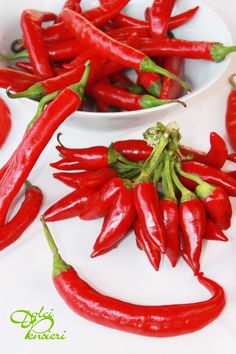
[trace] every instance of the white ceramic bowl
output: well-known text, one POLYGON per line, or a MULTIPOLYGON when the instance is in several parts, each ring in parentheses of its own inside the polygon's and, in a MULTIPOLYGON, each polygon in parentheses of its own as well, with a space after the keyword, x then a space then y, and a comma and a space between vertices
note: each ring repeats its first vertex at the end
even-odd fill
MULTIPOLYGON (((226 25, 217 13, 216 13, 203 2, 198 0, 178 0, 174 12, 176 14, 199 5, 200 9, 193 19, 187 24, 174 31, 176 37, 191 40, 195 40, 220 41, 227 45, 232 43, 230 33, 226 25)), ((109 113, 79 112, 74 113, 68 123, 73 126, 80 126, 80 123, 92 127, 101 125, 112 126, 116 125, 122 128, 129 126, 139 125, 143 122, 147 122, 147 119, 152 117, 159 118, 170 110, 176 109, 177 103, 138 111, 109 113)), ((50 2, 43 0, 22 0, 16 1, 10 0, 0 0, 1 9, 0 16, 0 51, 7 53, 11 42, 21 34, 19 23, 21 11, 26 8, 34 8, 56 12, 60 10, 60 0, 51 0, 50 2)), ((226 59, 220 63, 209 62, 201 60, 186 60, 185 75, 186 80, 190 83, 192 91, 182 98, 185 102, 209 88, 225 71, 229 63, 229 59, 226 59)), ((147 6, 151 4, 153 0, 131 0, 123 11, 129 15, 142 19, 144 10, 147 6)), ((82 5, 84 9, 90 8, 98 5, 98 0, 82 1, 82 5)), ((37 106, 35 101, 25 100, 25 104, 37 106)))

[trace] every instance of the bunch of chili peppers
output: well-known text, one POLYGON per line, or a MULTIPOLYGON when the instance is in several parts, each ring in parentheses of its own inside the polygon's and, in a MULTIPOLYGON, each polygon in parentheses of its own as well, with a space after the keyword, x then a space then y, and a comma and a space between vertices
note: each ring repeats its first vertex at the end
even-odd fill
POLYGON ((100 0, 100 6, 84 11, 79 0, 66 1, 59 15, 48 12, 27 9, 22 13, 20 21, 22 32, 22 38, 14 41, 11 47, 15 54, 11 55, 1 55, 0 58, 9 60, 14 59, 16 68, 0 68, 0 87, 6 88, 10 86, 12 91, 8 90, 8 94, 10 98, 26 97, 38 100, 44 96, 78 82, 82 78, 84 64, 87 60, 91 61, 91 72, 86 93, 95 103, 98 111, 105 112, 121 110, 138 110, 170 103, 182 96, 183 90, 188 91, 190 86, 183 81, 184 75, 184 58, 201 59, 216 61, 222 61, 228 53, 236 51, 236 47, 225 47, 220 43, 197 41, 189 41, 175 38, 171 31, 185 24, 193 18, 198 11, 198 7, 186 11, 175 16, 171 16, 175 1, 154 0, 151 7, 144 10, 146 17, 145 21, 135 19, 121 12, 130 0, 100 0), (137 80, 133 81, 129 78, 129 69, 134 69, 137 75, 137 80), (28 61, 20 61, 24 57, 28 61), (45 22, 50 23, 45 28, 45 22))
POLYGON ((98 146, 87 148, 70 148, 63 146, 58 136, 59 145, 56 147, 61 157, 59 161, 49 164, 54 168, 63 170, 52 175, 58 180, 75 189, 51 206, 44 214, 45 221, 54 221, 77 216, 84 220, 89 220, 104 217, 102 228, 95 243, 91 257, 95 257, 108 252, 114 248, 134 229, 137 245, 140 249, 144 251, 153 267, 158 271, 162 254, 166 254, 174 268, 181 255, 197 275, 200 270, 200 259, 203 239, 228 241, 223 231, 230 227, 232 212, 229 196, 236 196, 236 181, 220 170, 229 156, 225 141, 217 133, 212 132, 210 136, 211 147, 207 153, 200 152, 188 147, 181 145, 179 129, 174 122, 165 126, 159 122, 155 127, 150 128, 144 134, 145 140, 129 140, 113 142, 110 147, 98 146))

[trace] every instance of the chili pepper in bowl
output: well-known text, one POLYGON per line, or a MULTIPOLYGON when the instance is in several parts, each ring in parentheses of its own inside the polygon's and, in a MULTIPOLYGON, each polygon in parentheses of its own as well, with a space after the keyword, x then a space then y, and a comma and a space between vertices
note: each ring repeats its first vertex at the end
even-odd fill
POLYGON ((148 12, 148 20, 151 37, 158 38, 162 38, 166 36, 168 29, 169 20, 171 15, 171 13, 175 4, 175 0, 170 0, 167 2, 164 0, 154 0, 148 12))
POLYGON ((5 102, 1 97, 0 99, 0 124, 1 128, 0 133, 0 147, 3 145, 7 138, 11 128, 11 114, 9 108, 5 102))
POLYGON ((236 74, 232 74, 229 80, 231 84, 233 89, 232 88, 231 92, 228 97, 227 103, 226 116, 225 120, 226 130, 230 143, 233 149, 236 150, 236 89, 235 78, 236 74))
POLYGON ((0 68, 0 87, 6 89, 10 87, 15 92, 19 92, 23 90, 26 90, 31 86, 39 81, 41 79, 37 76, 33 75, 29 73, 26 73, 22 71, 10 68, 0 68))
POLYGON ((202 273, 198 275, 198 281, 211 292, 211 298, 207 300, 190 304, 163 305, 161 306, 146 306, 128 303, 102 294, 93 288, 81 278, 72 267, 64 262, 59 253, 57 247, 47 226, 41 217, 44 232, 53 255, 53 281, 56 288, 63 299, 71 309, 81 316, 87 319, 105 326, 141 335, 160 337, 174 336, 192 332, 204 327, 218 317, 225 305, 225 295, 222 287, 213 281, 204 277, 202 273))
MULTIPOLYGON (((182 96, 182 87, 176 82, 166 77, 163 77, 161 86, 160 97, 162 99, 174 99, 178 98, 182 96)), ((182 58, 178 56, 170 56, 165 58, 164 62, 164 66, 168 71, 172 72, 177 76, 182 79, 184 75, 184 58, 182 58)))

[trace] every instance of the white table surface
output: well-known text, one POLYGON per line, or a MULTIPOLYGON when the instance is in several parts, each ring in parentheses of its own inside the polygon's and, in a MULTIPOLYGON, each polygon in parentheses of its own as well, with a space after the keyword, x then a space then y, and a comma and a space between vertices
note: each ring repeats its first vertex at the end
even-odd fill
MULTIPOLYGON (((0 324, 1 352, 8 354, 15 352, 24 354, 45 352, 49 353, 118 354, 134 354, 155 353, 176 354, 199 353, 230 354, 236 352, 236 284, 236 241, 235 237, 236 221, 234 216, 232 227, 226 232, 230 239, 228 244, 209 242, 204 246, 202 258, 202 269, 206 275, 217 281, 224 287, 227 298, 227 304, 221 316, 212 324, 198 332, 183 336, 163 339, 142 337, 109 329, 89 322, 77 316, 63 302, 54 288, 51 279, 51 262, 52 258, 42 234, 41 225, 37 219, 19 241, 0 253, 0 324), (55 325, 52 331, 62 333, 65 329, 67 338, 63 340, 28 341, 23 338, 27 331, 16 324, 11 323, 9 317, 13 311, 22 309, 38 312, 43 305, 46 310, 54 309, 55 317, 55 325)), ((89 223, 70 220, 50 225, 64 258, 70 263, 90 282, 97 288, 107 294, 138 303, 153 304, 200 301, 209 297, 208 293, 199 286, 186 265, 181 261, 173 271, 165 259, 158 274, 152 270, 141 252, 136 249, 134 239, 130 236, 115 251, 92 261, 89 257, 101 220, 89 223)), ((190 101, 186 110, 179 108, 162 119, 165 123, 176 119, 181 125, 181 130, 185 143, 197 148, 207 149, 210 130, 215 130, 225 137, 224 120, 226 100, 230 87, 226 80, 236 69, 236 54, 234 54, 228 69, 222 78, 207 91, 190 101)), ((54 201, 70 190, 51 178, 52 169, 48 166, 48 161, 56 161, 58 157, 54 148, 55 136, 43 154, 30 176, 30 180, 42 188, 45 195, 43 211, 54 201)), ((67 126, 63 127, 64 140, 68 145, 72 140, 85 145, 107 144, 118 138, 139 137, 146 126, 138 128, 131 128, 126 131, 103 131, 88 130, 83 127, 79 130, 73 130, 67 126)), ((9 157, 19 141, 25 125, 33 115, 33 110, 26 105, 24 101, 11 101, 7 99, 12 112, 13 125, 9 140, 1 150, 0 159, 1 165, 9 157)), ((235 0, 205 0, 209 5, 218 12, 227 23, 232 33, 234 43, 236 43, 236 27, 235 20, 236 4, 235 0)), ((232 200, 234 212, 236 212, 236 201, 232 200)), ((1 97, 5 97, 1 91, 1 97)))

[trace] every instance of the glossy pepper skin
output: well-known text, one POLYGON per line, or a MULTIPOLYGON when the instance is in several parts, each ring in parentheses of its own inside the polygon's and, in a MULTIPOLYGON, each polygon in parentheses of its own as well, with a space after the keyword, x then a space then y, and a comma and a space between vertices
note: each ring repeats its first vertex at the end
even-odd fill
POLYGON ((9 68, 0 68, 0 87, 3 88, 7 89, 9 86, 15 92, 19 92, 27 89, 41 79, 38 76, 18 70, 9 68))
MULTIPOLYGON (((175 99, 181 97, 181 96, 183 92, 182 88, 179 84, 172 80, 166 77, 163 77, 162 81, 160 94, 160 98, 165 99, 175 99)), ((170 56, 165 58, 164 63, 164 67, 168 70, 172 72, 180 78, 183 78, 184 74, 184 58, 182 58, 178 56, 170 56)))
POLYGON ((141 223, 142 223, 148 232, 148 234, 153 243, 160 249, 160 251, 164 253, 166 249, 166 241, 165 230, 159 203, 157 192, 155 187, 152 182, 139 182, 134 188, 134 198, 136 210, 141 223))
POLYGON ((80 218, 84 220, 91 220, 107 215, 108 212, 111 207, 114 200, 122 187, 124 186, 122 178, 118 177, 116 177, 107 182, 104 186, 99 189, 89 201, 86 205, 82 212, 80 214, 80 218))
MULTIPOLYGON (((62 11, 66 8, 68 8, 76 12, 81 12, 80 0, 67 0, 64 4, 62 10, 62 11)), ((60 14, 59 14, 56 20, 56 23, 60 22, 61 21, 62 21, 60 14)))
POLYGON ((75 188, 85 189, 90 188, 97 188, 101 187, 108 181, 113 178, 117 176, 116 171, 111 168, 102 168, 102 169, 91 171, 80 172, 70 173, 63 172, 59 173, 54 173, 53 176, 55 178, 69 186, 75 188))
POLYGON ((207 220, 206 231, 204 237, 204 239, 209 240, 221 241, 226 242, 228 241, 228 239, 227 237, 223 232, 212 220, 208 218, 207 220))
POLYGON ((39 212, 42 205, 43 199, 43 195, 41 191, 38 187, 31 185, 28 182, 27 187, 25 193, 24 200, 21 205, 19 209, 13 218, 4 225, 0 227, 0 250, 4 249, 16 241, 31 224, 36 218, 39 212))
POLYGON ((79 315, 91 321, 108 327, 146 336, 161 337, 175 336, 193 332, 204 327, 214 320, 219 316, 225 305, 225 295, 222 287, 215 282, 206 278, 201 274, 198 275, 198 281, 210 291, 211 295, 210 299, 196 303, 154 306, 148 306, 133 304, 110 297, 98 292, 82 279, 71 266, 65 263, 62 259, 47 227, 42 219, 45 234, 53 254, 53 282, 58 292, 67 305, 75 312, 79 315))
POLYGON ((161 254, 157 246, 153 243, 148 234, 144 226, 140 221, 138 218, 137 218, 134 224, 134 231, 136 238, 136 240, 138 247, 142 249, 146 254, 149 260, 149 261, 155 270, 158 271, 159 269, 160 264, 161 260, 161 254))
POLYGON ((85 71, 83 78, 80 83, 72 87, 64 89, 47 107, 33 125, 30 130, 27 130, 18 146, 7 163, 8 167, 1 180, 0 197, 0 225, 4 224, 5 218, 9 208, 12 202, 34 166, 39 157, 55 131, 66 118, 80 107, 84 89, 89 73, 89 65, 85 71))
POLYGON ((175 267, 178 260, 179 255, 180 251, 179 238, 179 215, 177 203, 174 201, 166 199, 162 199, 164 200, 160 200, 160 208, 162 215, 165 230, 166 240, 166 252, 165 252, 170 261, 172 265, 172 267, 175 267))
POLYGON ((226 114, 225 119, 225 124, 226 130, 230 143, 230 144, 235 151, 236 151, 236 88, 234 80, 235 78, 235 74, 230 77, 230 82, 233 88, 230 93, 227 100, 226 114))
POLYGON ((92 257, 98 256, 103 251, 109 250, 114 247, 125 237, 132 226, 134 222, 136 216, 136 212, 134 204, 133 191, 128 187, 124 185, 120 190, 104 220, 101 231, 95 242, 93 249, 92 257))
POLYGON ((150 8, 148 13, 149 21, 149 25, 151 37, 158 38, 162 38, 166 36, 168 29, 169 21, 171 13, 175 4, 175 0, 171 0, 167 1, 163 0, 154 0, 151 7, 150 8))
POLYGON ((78 189, 70 193, 59 200, 51 206, 45 211, 44 216, 45 221, 51 221, 49 222, 61 220, 78 216, 81 211, 84 207, 90 198, 94 195, 95 191, 95 189, 78 189))
MULTIPOLYGON (((226 173, 222 171, 206 165, 196 162, 191 161, 187 161, 182 163, 182 169, 186 172, 191 173, 197 175, 203 179, 205 181, 216 186, 222 187, 226 192, 229 196, 236 196, 236 180, 226 173)), ((185 186, 191 189, 192 190, 196 188, 196 183, 187 179, 183 177, 181 177, 181 179, 185 186)))
POLYGON ((111 146, 112 148, 113 149, 117 151, 123 156, 129 160, 134 162, 138 162, 146 160, 149 157, 153 150, 153 147, 149 146, 145 140, 133 139, 128 139, 130 140, 125 140, 113 142, 111 146))
POLYGON ((0 149, 2 145, 3 145, 7 138, 9 134, 11 127, 11 114, 8 106, 2 98, 0 98, 0 128, 1 126, 0 133, 0 149))
POLYGON ((41 25, 43 21, 43 13, 39 11, 33 10, 24 10, 21 16, 21 27, 23 32, 24 42, 24 46, 29 51, 30 61, 34 69, 34 73, 44 79, 49 77, 53 77, 54 73, 49 61, 49 59, 45 43, 43 39, 43 34, 42 30, 41 25))

